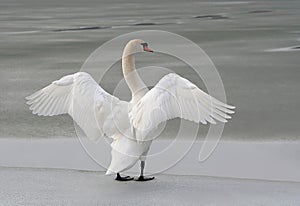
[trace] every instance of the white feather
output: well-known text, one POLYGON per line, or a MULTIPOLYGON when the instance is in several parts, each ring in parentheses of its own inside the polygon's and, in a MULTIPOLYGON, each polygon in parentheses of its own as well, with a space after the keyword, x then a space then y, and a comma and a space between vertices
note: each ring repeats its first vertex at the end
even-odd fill
POLYGON ((137 39, 129 42, 125 47, 122 58, 122 66, 124 77, 132 93, 132 98, 131 102, 122 101, 104 91, 90 75, 84 72, 80 72, 65 76, 42 89, 27 97, 27 103, 34 114, 45 116, 50 116, 64 114, 69 114, 91 140, 96 140, 105 135, 113 138, 111 155, 112 159, 107 174, 121 172, 130 168, 139 160, 144 160, 150 147, 152 140, 146 141, 145 137, 152 131, 162 122, 178 117, 199 123, 207 124, 207 122, 214 124, 218 121, 225 122, 229 119, 235 107, 226 104, 212 97, 201 90, 195 85, 189 81, 175 74, 169 74, 163 77, 155 87, 148 91, 135 69, 133 53, 139 52, 142 48, 141 45, 144 41, 137 39))
POLYGON ((207 122, 215 124, 217 120, 223 122, 227 122, 227 119, 231 118, 227 113, 231 114, 235 112, 231 111, 234 107, 221 102, 212 97, 201 90, 195 85, 186 79, 183 78, 176 74, 172 73, 163 77, 156 86, 149 91, 146 95, 141 98, 138 104, 134 105, 129 115, 131 124, 137 129, 137 136, 136 134, 137 141, 144 141, 147 134, 158 126, 161 122, 178 117, 198 123, 207 124, 207 122), (152 114, 155 109, 157 109, 163 112, 152 114))
MULTIPOLYGON (((128 103, 120 100, 104 91, 94 80, 89 74, 83 72, 79 72, 74 74, 65 76, 33 94, 27 97, 26 98, 32 112, 42 116, 50 116, 62 114, 69 114, 90 139, 96 140, 104 135, 105 131, 103 128, 104 124, 110 125, 108 133, 112 136, 116 133, 119 126, 112 121, 119 120, 125 117, 128 119, 128 103), (112 108, 117 109, 124 112, 114 112, 114 118, 112 118, 112 108), (110 118, 106 118, 110 115, 110 118)), ((128 123, 126 126, 129 128, 128 123)), ((122 129, 124 129, 123 125, 122 129)))

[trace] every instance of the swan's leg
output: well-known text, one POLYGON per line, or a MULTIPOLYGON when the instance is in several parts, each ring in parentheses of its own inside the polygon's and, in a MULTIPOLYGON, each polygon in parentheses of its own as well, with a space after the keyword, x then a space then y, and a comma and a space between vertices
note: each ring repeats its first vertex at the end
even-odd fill
POLYGON ((118 172, 117 175, 115 179, 115 180, 120 181, 129 181, 135 179, 133 177, 127 176, 122 177, 118 172))
POLYGON ((141 171, 140 176, 136 179, 134 180, 139 181, 147 181, 152 180, 155 178, 153 177, 145 177, 144 174, 145 161, 141 161, 141 171))

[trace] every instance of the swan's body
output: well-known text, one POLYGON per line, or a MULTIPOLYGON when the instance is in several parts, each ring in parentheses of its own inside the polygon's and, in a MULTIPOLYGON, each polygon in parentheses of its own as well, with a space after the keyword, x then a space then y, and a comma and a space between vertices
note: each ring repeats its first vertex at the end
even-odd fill
POLYGON ((122 68, 125 79, 132 93, 132 99, 130 102, 122 101, 115 97, 104 91, 90 75, 84 72, 80 72, 66 76, 31 95, 26 98, 34 115, 35 114, 46 116, 50 116, 62 114, 69 114, 91 140, 96 140, 105 135, 113 138, 111 155, 112 159, 106 174, 117 173, 120 180, 125 180, 120 177, 119 173, 131 168, 138 160, 141 160, 141 180, 145 180, 143 177, 144 161, 152 141, 146 139, 147 134, 158 126, 161 122, 178 117, 204 124, 208 122, 215 124, 215 119, 225 123, 230 116, 225 113, 231 114, 234 107, 223 103, 215 99, 204 92, 192 83, 176 74, 171 73, 163 77, 156 86, 149 91, 135 70, 134 57, 134 53, 143 51, 151 51, 143 40, 132 40, 125 47, 122 58, 122 68))

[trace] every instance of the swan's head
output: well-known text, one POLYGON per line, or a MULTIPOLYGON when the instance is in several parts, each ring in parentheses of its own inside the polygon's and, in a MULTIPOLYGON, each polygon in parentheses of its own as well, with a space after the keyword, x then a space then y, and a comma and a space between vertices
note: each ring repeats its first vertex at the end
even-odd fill
POLYGON ((153 50, 148 47, 148 43, 140 39, 135 39, 130 41, 129 41, 125 47, 124 52, 125 53, 128 55, 131 54, 133 54, 145 51, 148 52, 153 52, 153 50))

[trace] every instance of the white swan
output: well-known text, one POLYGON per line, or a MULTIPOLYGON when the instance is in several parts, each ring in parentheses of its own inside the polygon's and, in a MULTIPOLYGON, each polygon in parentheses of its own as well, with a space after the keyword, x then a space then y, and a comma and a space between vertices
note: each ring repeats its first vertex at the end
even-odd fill
POLYGON ((144 177, 143 172, 145 164, 145 158, 150 147, 152 140, 146 138, 147 134, 158 126, 161 122, 178 117, 199 123, 200 122, 204 124, 208 122, 214 124, 218 121, 225 122, 231 117, 227 114, 232 114, 235 107, 221 102, 205 93, 192 83, 176 74, 172 73, 166 75, 158 82, 156 86, 149 91, 139 76, 135 69, 134 53, 145 51, 149 52, 153 52, 143 40, 137 39, 128 42, 123 52, 122 59, 122 66, 124 77, 132 93, 132 99, 130 102, 122 101, 103 90, 93 78, 88 74, 84 72, 80 72, 65 76, 31 95, 26 98, 32 113, 44 116, 50 116, 62 114, 69 114, 90 139, 96 140, 104 135, 113 138, 111 155, 112 159, 106 174, 117 174, 116 180, 125 181, 134 179, 128 176, 122 178, 120 173, 130 168, 139 160, 141 161, 141 172, 140 177, 136 180, 144 181, 153 179, 155 177, 144 177))

